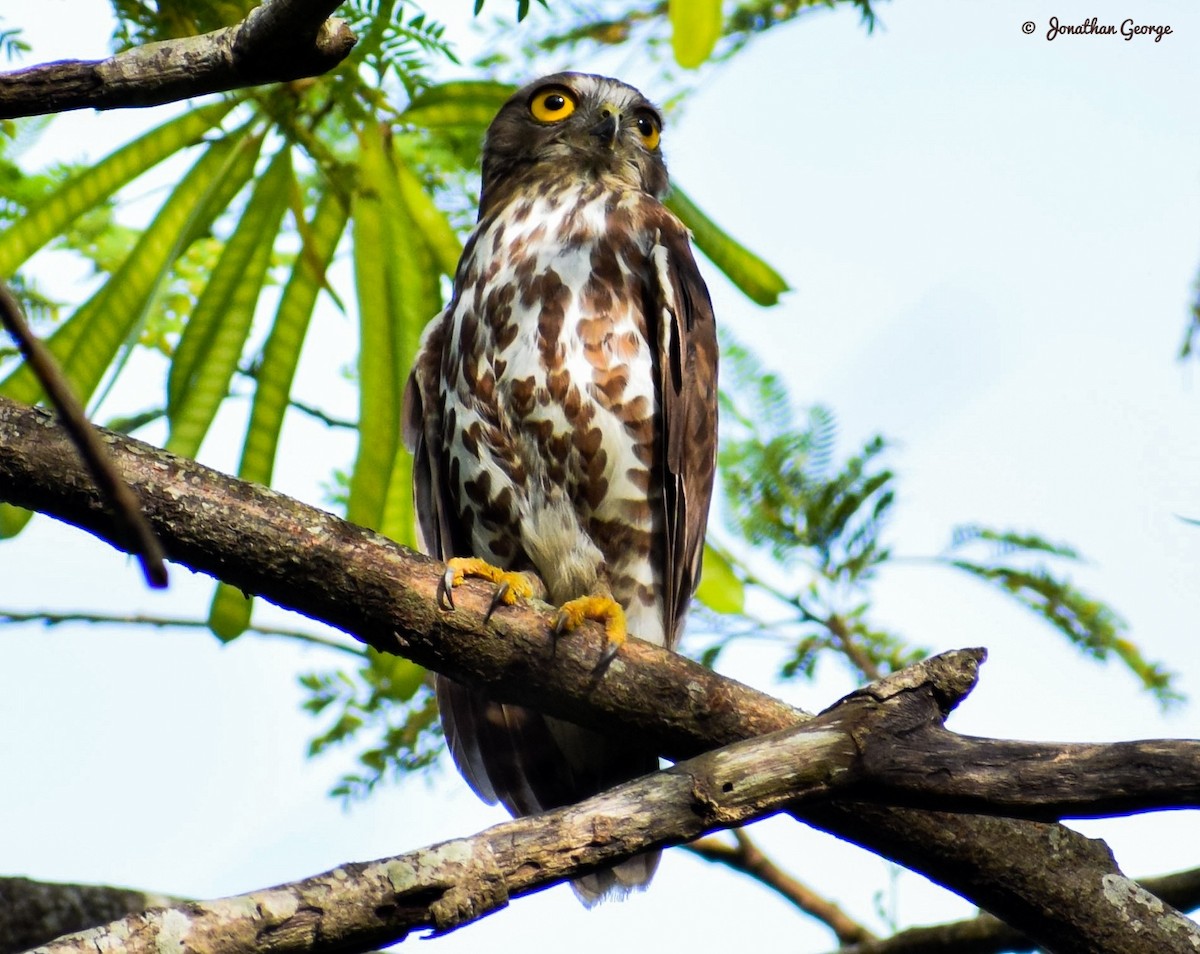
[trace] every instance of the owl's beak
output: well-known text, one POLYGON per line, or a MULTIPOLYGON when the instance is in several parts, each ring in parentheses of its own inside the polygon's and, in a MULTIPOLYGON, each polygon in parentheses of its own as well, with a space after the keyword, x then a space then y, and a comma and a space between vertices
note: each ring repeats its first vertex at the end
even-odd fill
POLYGON ((620 111, 610 103, 604 103, 600 109, 601 120, 589 130, 590 135, 597 138, 605 145, 612 147, 616 142, 620 126, 620 111))

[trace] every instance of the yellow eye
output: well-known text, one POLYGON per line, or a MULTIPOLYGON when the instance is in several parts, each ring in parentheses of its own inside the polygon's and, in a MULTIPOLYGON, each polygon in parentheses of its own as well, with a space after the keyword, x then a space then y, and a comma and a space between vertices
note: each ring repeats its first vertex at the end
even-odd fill
POLYGON ((537 121, 545 123, 556 123, 566 119, 574 112, 576 105, 575 100, 570 92, 561 87, 548 87, 535 93, 529 104, 529 108, 532 115, 537 121))
POLYGON ((643 112, 636 118, 636 127, 645 147, 651 151, 658 147, 660 139, 660 124, 656 116, 648 112, 643 112))

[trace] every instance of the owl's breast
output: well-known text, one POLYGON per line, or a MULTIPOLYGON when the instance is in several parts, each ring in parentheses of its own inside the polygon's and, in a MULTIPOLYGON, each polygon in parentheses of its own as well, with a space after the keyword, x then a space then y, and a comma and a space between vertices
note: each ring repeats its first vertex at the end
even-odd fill
POLYGON ((649 333, 647 309, 653 300, 649 240, 633 226, 633 197, 583 194, 520 199, 480 226, 462 270, 448 327, 451 345, 444 352, 457 357, 443 368, 451 422, 461 438, 449 442, 461 480, 479 482, 482 474, 494 498, 500 485, 512 491, 502 497, 517 522, 532 520, 533 511, 567 500, 583 530, 606 557, 615 562, 631 544, 630 533, 649 532, 652 516, 646 497, 659 485, 653 450, 657 409, 655 357, 649 333))

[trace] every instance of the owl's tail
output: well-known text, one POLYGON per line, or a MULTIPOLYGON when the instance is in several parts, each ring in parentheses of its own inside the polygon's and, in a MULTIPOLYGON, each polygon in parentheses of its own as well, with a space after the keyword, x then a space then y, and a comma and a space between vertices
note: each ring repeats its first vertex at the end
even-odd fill
POLYGON ((615 866, 572 881, 571 885, 576 895, 585 906, 590 908, 605 900, 623 900, 631 891, 645 889, 649 884, 658 866, 662 852, 654 851, 628 859, 615 866))
MULTIPOLYGON (((437 696, 448 746, 461 773, 478 795, 489 803, 500 802, 517 818, 576 803, 628 781, 658 770, 658 754, 627 740, 619 740, 522 707, 491 702, 484 694, 440 676, 437 681, 437 696)), ((660 852, 654 850, 571 882, 579 899, 589 908, 604 899, 619 899, 649 883, 658 865, 660 852)))

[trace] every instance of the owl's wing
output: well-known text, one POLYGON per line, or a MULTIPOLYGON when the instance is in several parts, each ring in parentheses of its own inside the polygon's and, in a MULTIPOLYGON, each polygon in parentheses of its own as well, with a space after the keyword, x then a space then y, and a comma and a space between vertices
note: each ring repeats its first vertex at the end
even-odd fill
MULTIPOLYGON (((464 541, 457 539, 456 524, 451 518, 449 488, 445 478, 443 456, 439 451, 444 425, 440 395, 440 377, 449 308, 431 321, 424 331, 404 392, 402 416, 402 435, 406 446, 413 455, 413 493, 420 550, 440 560, 468 554, 464 541)), ((504 730, 504 707, 488 701, 485 696, 439 675, 435 683, 447 744, 458 767, 475 792, 490 805, 500 798, 489 776, 489 765, 483 757, 489 742, 501 765, 513 762, 508 752, 514 744, 504 730)), ((509 786, 522 793, 518 779, 504 779, 500 790, 507 795, 509 786)))
POLYGON ((449 514, 449 496, 444 478, 442 456, 437 452, 443 427, 439 383, 447 310, 432 319, 424 330, 405 389, 402 405, 402 435, 405 445, 413 455, 413 492, 419 547, 426 554, 443 560, 467 552, 455 547, 454 525, 449 514))
POLYGON ((681 634, 688 604, 699 582, 705 533, 713 487, 717 440, 717 337, 712 302, 691 250, 686 226, 664 209, 652 256, 655 274, 658 311, 657 343, 662 409, 662 450, 666 538, 664 610, 668 647, 673 647, 681 634))

